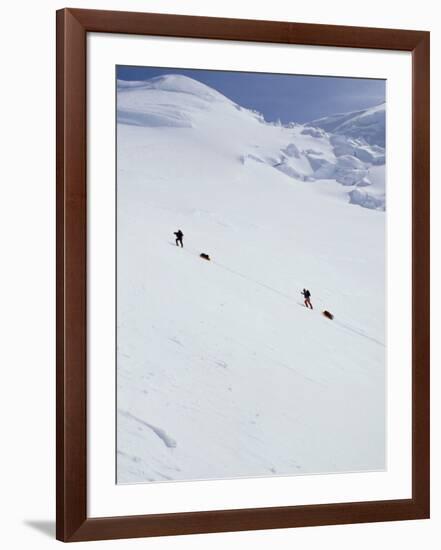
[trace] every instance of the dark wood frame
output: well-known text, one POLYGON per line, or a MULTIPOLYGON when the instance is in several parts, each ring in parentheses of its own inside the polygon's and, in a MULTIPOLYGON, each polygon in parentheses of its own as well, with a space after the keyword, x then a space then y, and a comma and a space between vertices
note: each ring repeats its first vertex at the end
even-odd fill
POLYGON ((429 518, 429 32, 304 24, 297 23, 71 9, 57 11, 57 460, 56 537, 63 541, 75 541, 261 529, 429 518), (413 381, 412 404, 412 498, 387 501, 245 509, 101 518, 87 518, 87 511, 86 340, 86 199, 86 37, 88 32, 115 33, 310 45, 412 51, 413 68, 412 239, 412 363, 413 381))

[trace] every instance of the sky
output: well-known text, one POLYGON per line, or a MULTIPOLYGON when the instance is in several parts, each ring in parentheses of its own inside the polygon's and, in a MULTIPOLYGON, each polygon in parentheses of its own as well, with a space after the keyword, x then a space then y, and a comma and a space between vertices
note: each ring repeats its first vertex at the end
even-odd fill
POLYGON ((122 66, 117 66, 117 78, 123 80, 147 80, 153 77, 168 74, 181 74, 200 81, 218 91, 240 105, 261 112, 267 121, 295 122, 304 123, 327 115, 358 110, 373 106, 385 101, 385 93, 386 81, 381 79, 370 79, 296 75, 188 69, 122 66))

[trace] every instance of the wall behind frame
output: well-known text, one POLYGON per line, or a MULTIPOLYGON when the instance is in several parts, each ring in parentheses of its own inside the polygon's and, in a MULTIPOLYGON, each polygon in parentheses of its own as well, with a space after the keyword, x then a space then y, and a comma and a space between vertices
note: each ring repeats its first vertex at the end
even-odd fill
MULTIPOLYGON (((55 10, 66 6, 97 9, 145 11, 213 16, 430 30, 432 65, 432 151, 441 149, 441 138, 435 126, 440 117, 441 76, 436 70, 441 58, 441 25, 434 2, 427 0, 399 5, 378 0, 365 3, 343 0, 295 3, 278 0, 259 3, 249 0, 185 0, 138 0, 134 2, 118 0, 63 1, 45 0, 37 3, 25 0, 19 3, 9 3, 4 7, 1 54, 2 82, 0 89, 2 112, 2 156, 0 216, 1 232, 0 307, 0 333, 2 337, 2 396, 0 400, 0 416, 2 427, 2 451, 0 455, 1 489, 6 516, 2 522, 2 538, 9 549, 32 547, 37 550, 55 547, 54 528, 55 506, 55 85, 55 10)), ((265 550, 269 547, 352 550, 395 547, 409 549, 422 546, 430 550, 437 548, 436 539, 441 537, 441 475, 435 466, 441 462, 440 424, 441 404, 437 397, 441 389, 441 374, 432 368, 432 520, 419 521, 176 537, 157 539, 87 543, 92 548, 143 548, 167 550, 196 550, 251 547, 255 550, 265 550)), ((437 215, 441 198, 441 171, 434 154, 432 165, 432 235, 441 234, 441 216, 437 215)), ((437 322, 436 312, 441 303, 440 285, 432 285, 432 320, 433 334, 432 365, 441 365, 441 346, 436 342, 437 322)), ((435 247, 435 236, 432 240, 432 280, 441 280, 441 258, 435 247)))

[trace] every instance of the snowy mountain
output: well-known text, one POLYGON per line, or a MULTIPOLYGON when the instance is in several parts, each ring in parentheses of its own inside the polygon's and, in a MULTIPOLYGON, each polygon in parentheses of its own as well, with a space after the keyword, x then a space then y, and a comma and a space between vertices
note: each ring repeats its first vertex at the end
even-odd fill
POLYGON ((176 74, 139 82, 118 82, 117 97, 117 215, 118 219, 117 310, 118 483, 375 470, 385 468, 385 360, 384 293, 385 279, 384 150, 358 137, 332 133, 313 125, 281 125, 266 123, 262 116, 238 105, 206 85, 176 74), (305 286, 311 290, 314 310, 305 309, 300 292, 305 286), (184 232, 184 249, 176 248, 173 233, 179 228, 184 232), (336 316, 332 322, 320 314, 326 308, 336 316), (200 259, 201 252, 210 254, 211 262, 200 259))
POLYGON ((376 106, 362 110, 353 112, 337 114, 314 120, 309 125, 318 127, 328 132, 341 135, 348 137, 365 140, 369 144, 379 146, 385 148, 385 111, 386 105, 383 103, 376 106))
POLYGON ((384 105, 355 113, 332 116, 307 125, 294 125, 283 127, 266 123, 260 114, 241 107, 206 85, 181 75, 168 75, 154 78, 144 82, 130 82, 118 81, 118 123, 144 127, 198 127, 199 136, 217 149, 230 147, 232 155, 236 155, 242 163, 257 162, 263 163, 298 181, 333 180, 351 188, 344 193, 345 200, 364 207, 383 210, 385 206, 384 174, 385 150, 377 145, 369 145, 364 138, 375 126, 378 136, 381 132, 381 123, 374 125, 374 120, 382 113, 382 127, 384 132, 384 105), (218 124, 236 139, 229 144, 219 142, 217 128, 218 124), (376 185, 372 186, 371 173, 373 173, 376 185), (363 121, 372 121, 363 125, 363 121), (332 134, 325 131, 332 129, 332 134))

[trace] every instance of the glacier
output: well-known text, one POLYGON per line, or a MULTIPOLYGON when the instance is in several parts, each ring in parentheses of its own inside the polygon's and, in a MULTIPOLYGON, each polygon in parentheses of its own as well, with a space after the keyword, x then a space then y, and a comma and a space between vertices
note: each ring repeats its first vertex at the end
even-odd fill
MULTIPOLYGON (((286 125, 266 122, 261 114, 244 108, 208 86, 182 75, 168 75, 141 82, 117 81, 117 482, 128 483, 369 471, 385 469, 385 148, 355 128, 361 128, 360 113, 328 122, 286 125), (313 312, 303 306, 300 290, 311 289, 313 312), (184 249, 175 247, 173 232, 180 228, 184 234, 184 249), (335 315, 333 322, 320 314, 325 308, 335 315), (210 254, 211 263, 199 259, 201 251, 210 254)), ((370 118, 369 127, 377 120, 381 134, 382 118, 370 118)))

